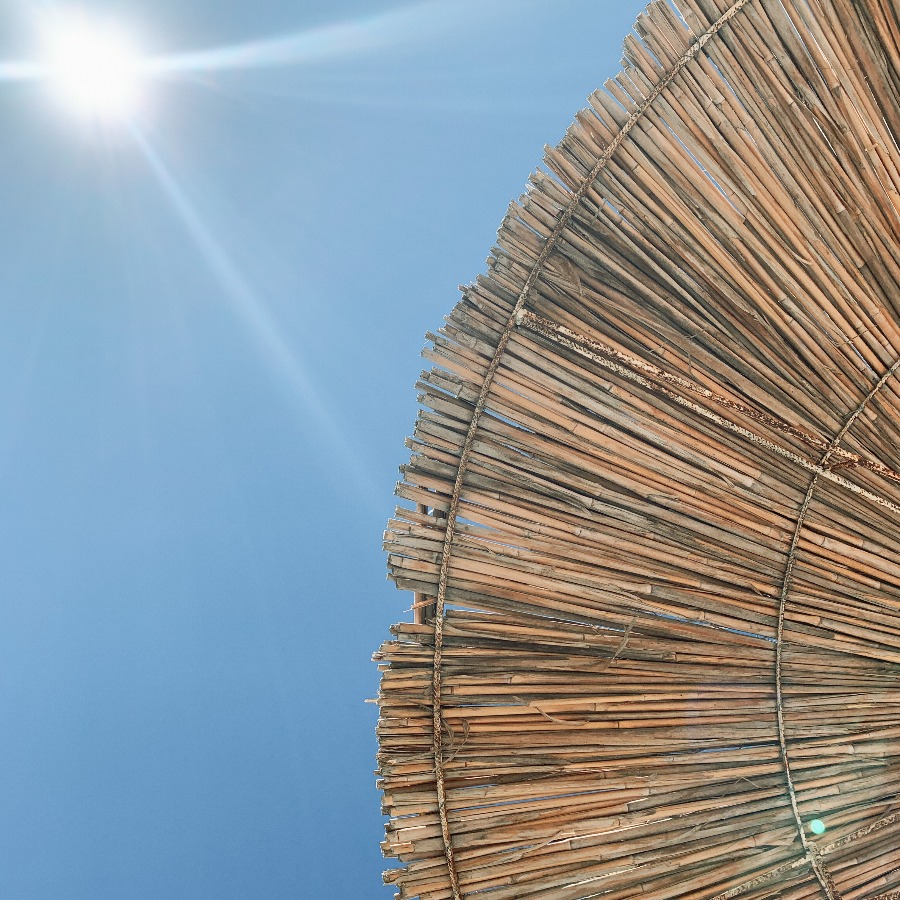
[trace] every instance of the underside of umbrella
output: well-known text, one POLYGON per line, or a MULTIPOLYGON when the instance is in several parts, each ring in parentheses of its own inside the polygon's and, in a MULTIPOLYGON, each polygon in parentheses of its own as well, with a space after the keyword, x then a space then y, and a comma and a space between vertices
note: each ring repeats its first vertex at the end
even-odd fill
POLYGON ((424 354, 433 365, 420 382, 422 408, 398 493, 404 501, 386 536, 391 577, 416 596, 415 615, 376 656, 382 664, 379 772, 388 822, 384 851, 404 864, 385 875, 402 897, 429 900, 552 898, 900 898, 900 374, 900 15, 894 0, 679 0, 651 4, 625 43, 624 70, 594 95, 502 225, 487 273, 469 289, 424 354))

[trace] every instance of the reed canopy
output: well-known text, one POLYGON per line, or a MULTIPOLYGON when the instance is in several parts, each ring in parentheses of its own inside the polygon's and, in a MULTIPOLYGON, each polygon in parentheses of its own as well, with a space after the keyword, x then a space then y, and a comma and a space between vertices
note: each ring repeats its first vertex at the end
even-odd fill
POLYGON ((388 821, 384 852, 402 864, 385 875, 404 899, 449 900, 733 898, 900 899, 900 533, 900 10, 895 0, 679 0, 651 3, 625 41, 623 71, 597 91, 504 220, 486 274, 473 283, 424 353, 433 367, 420 378, 421 410, 386 539, 391 577, 415 596, 415 615, 381 649, 379 771, 388 821))

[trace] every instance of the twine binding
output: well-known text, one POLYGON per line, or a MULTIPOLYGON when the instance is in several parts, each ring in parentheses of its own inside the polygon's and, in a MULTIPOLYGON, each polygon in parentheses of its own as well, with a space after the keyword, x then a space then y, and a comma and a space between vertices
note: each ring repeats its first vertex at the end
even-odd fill
POLYGON ((819 463, 820 472, 814 472, 801 506, 786 561, 779 604, 776 651, 776 714, 780 751, 792 810, 802 845, 828 900, 841 900, 841 896, 823 862, 821 852, 814 843, 808 840, 798 806, 788 754, 784 723, 782 674, 783 670, 783 640, 785 616, 799 541, 809 507, 813 497, 821 474, 830 471, 827 467, 831 458, 836 452, 840 443, 860 415, 900 366, 900 359, 889 368, 846 420, 843 426, 830 443, 819 463))
POLYGON ((560 214, 557 222, 536 259, 501 335, 493 357, 485 375, 462 448, 447 514, 447 524, 443 544, 435 609, 434 652, 432 691, 433 715, 432 720, 434 768, 441 831, 453 899, 463 900, 455 861, 446 803, 441 696, 444 615, 451 553, 454 542, 458 510, 464 478, 481 416, 486 406, 487 398, 518 317, 536 284, 550 255, 589 189, 616 151, 653 103, 704 47, 750 0, 738 0, 691 45, 630 116, 599 158, 560 214))
MULTIPOLYGON (((571 350, 620 376, 658 393, 714 423, 790 461, 819 477, 827 479, 876 504, 900 514, 900 507, 892 501, 857 485, 835 472, 837 465, 828 463, 832 454, 841 454, 843 465, 857 466, 868 469, 894 481, 900 480, 900 474, 879 463, 839 450, 824 440, 807 434, 797 427, 714 394, 690 382, 620 352, 540 316, 523 310, 516 316, 519 325, 571 350), (666 384, 676 384, 753 418, 787 434, 804 435, 811 446, 825 447, 826 453, 818 464, 746 428, 671 390, 666 384)), ((876 386, 878 390, 896 369, 896 363, 876 386)), ((850 424, 859 414, 860 410, 851 417, 850 424)), ((863 402, 868 403, 876 391, 863 402)))
MULTIPOLYGON (((829 471, 826 466, 843 438, 871 401, 900 367, 899 359, 883 375, 869 393, 847 419, 821 459, 819 466, 822 471, 814 473, 801 506, 787 557, 779 606, 776 652, 776 706, 779 743, 791 804, 804 852, 801 858, 755 878, 738 887, 717 895, 713 900, 729 900, 809 860, 828 900, 840 900, 840 896, 824 863, 824 857, 839 848, 897 821, 900 814, 894 814, 856 831, 836 842, 820 847, 807 839, 798 806, 788 757, 784 723, 782 679, 783 663, 783 633, 786 608, 801 531, 820 476, 829 471)), ((900 891, 878 897, 874 900, 898 900, 900 891)))

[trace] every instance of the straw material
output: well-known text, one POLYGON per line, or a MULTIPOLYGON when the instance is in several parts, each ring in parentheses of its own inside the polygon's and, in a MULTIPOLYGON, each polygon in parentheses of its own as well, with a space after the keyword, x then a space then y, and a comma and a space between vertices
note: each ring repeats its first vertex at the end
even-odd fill
POLYGON ((422 408, 398 493, 405 502, 385 535, 391 577, 415 596, 415 622, 398 625, 377 656, 382 665, 379 771, 388 823, 384 851, 405 865, 385 874, 403 897, 433 900, 548 898, 820 898, 900 898, 900 534, 900 213, 900 14, 890 0, 681 0, 650 5, 625 43, 624 71, 598 91, 504 221, 486 274, 471 287, 424 353, 434 366, 420 381, 422 408))

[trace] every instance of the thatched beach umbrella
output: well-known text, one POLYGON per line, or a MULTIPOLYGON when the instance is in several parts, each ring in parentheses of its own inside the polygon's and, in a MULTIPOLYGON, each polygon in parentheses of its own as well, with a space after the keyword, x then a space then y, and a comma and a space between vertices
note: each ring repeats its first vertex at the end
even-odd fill
POLYGON ((900 376, 900 16, 893 0, 679 0, 651 4, 625 43, 625 70, 590 99, 564 139, 503 223, 488 273, 471 286, 425 354, 435 366, 420 381, 423 406, 398 494, 408 503, 388 526, 389 571, 400 587, 416 593, 416 618, 383 647, 379 765, 389 821, 384 851, 406 865, 388 874, 403 898, 757 898, 900 898, 900 376))

